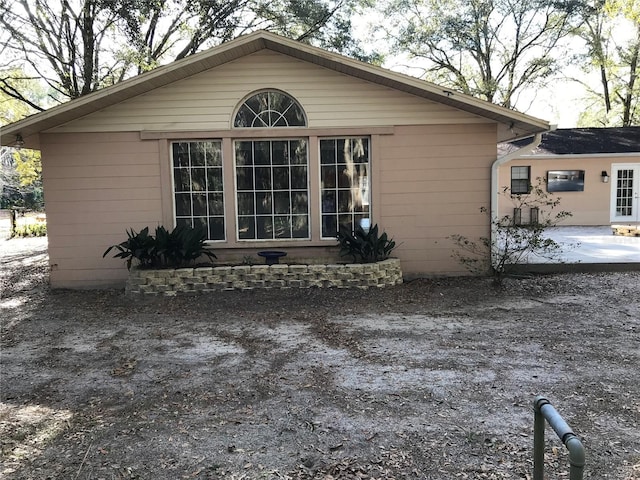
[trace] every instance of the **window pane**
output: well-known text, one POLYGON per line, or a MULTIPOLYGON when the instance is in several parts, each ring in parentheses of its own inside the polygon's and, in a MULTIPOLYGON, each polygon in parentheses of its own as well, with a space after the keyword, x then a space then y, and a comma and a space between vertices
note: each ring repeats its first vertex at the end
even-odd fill
POLYGON ((336 198, 337 191, 323 191, 322 196, 322 209, 323 213, 333 213, 338 212, 336 208, 337 204, 336 198))
POLYGON ((254 193, 237 193, 238 205, 238 215, 252 215, 255 213, 254 206, 254 193))
POLYGON ((236 142, 235 155, 236 165, 253 165, 252 154, 252 142, 236 142))
POLYGON ((292 234, 293 238, 308 238, 309 234, 308 217, 307 215, 294 215, 292 218, 292 234))
POLYGON ((292 213, 297 214, 304 214, 308 213, 308 194, 299 192, 292 195, 292 213))
POLYGON ((193 227, 191 218, 176 218, 176 225, 178 226, 180 226, 193 227))
POLYGON ((189 167, 189 156, 188 143, 184 142, 177 142, 173 144, 173 157, 174 167, 189 167))
POLYGON ((287 141, 273 141, 272 144, 272 163, 275 165, 288 165, 289 161, 288 154, 289 146, 287 141))
POLYGON ((207 194, 192 194, 193 210, 193 216, 207 216, 207 194))
POLYGON ((224 210, 223 193, 211 193, 208 195, 209 211, 209 215, 217 215, 224 216, 224 210))
POLYGON ((308 156, 307 155, 307 142, 302 140, 298 141, 291 141, 291 152, 292 150, 290 161, 291 164, 306 165, 308 156))
POLYGON ((274 213, 279 214, 285 214, 290 213, 290 192, 274 192, 274 213))
POLYGON ((176 208, 176 216, 192 216, 191 205, 191 199, 189 194, 175 194, 176 208))
POLYGON ((290 186, 289 183, 289 167, 274 167, 273 172, 273 182, 274 180, 273 189, 276 190, 288 190, 290 186))
POLYGON ((257 225, 256 230, 257 237, 255 238, 262 239, 270 239, 274 238, 273 233, 273 218, 269 216, 270 217, 261 217, 256 218, 257 225))
POLYGON ((214 240, 225 240, 224 223, 224 218, 210 218, 209 223, 209 239, 214 240))
POLYGON ((202 142, 190 142, 189 145, 190 150, 191 166, 205 166, 204 146, 202 142))
POLYGON ((269 191, 269 193, 261 193, 256 195, 256 214, 272 214, 272 195, 269 191))
POLYGON ((320 140, 320 156, 321 164, 331 164, 335 163, 336 157, 335 158, 336 153, 336 149, 335 140, 320 140))
POLYGON ((336 168, 335 164, 330 166, 321 166, 322 184, 322 188, 334 188, 337 186, 336 179, 337 174, 336 173, 336 168))
POLYGON ((256 238, 255 235, 254 217, 238 217, 238 235, 239 239, 252 239, 256 238))
POLYGON ((338 188, 350 188, 352 185, 351 177, 352 179, 353 172, 350 172, 342 165, 338 167, 339 172, 338 177, 338 188))
POLYGON ((206 168, 191 168, 191 187, 192 191, 206 191, 206 168))
POLYGON ((307 190, 307 166, 291 166, 291 188, 294 189, 307 190))
POLYGON ((322 237, 335 237, 337 234, 337 217, 334 215, 322 215, 322 237))
POLYGON ((191 182, 190 178, 189 169, 185 168, 175 168, 174 171, 174 180, 175 188, 174 186, 176 192, 186 192, 190 191, 191 187, 191 182))
POLYGON ((206 142, 205 144, 206 166, 222 166, 222 161, 221 142, 206 142))
POLYGON ((222 168, 208 168, 207 171, 207 185, 208 191, 222 191, 223 189, 222 187, 223 183, 222 168))
POLYGON ((351 201, 351 190, 339 190, 338 193, 338 212, 351 212, 353 205, 351 201))
POLYGON ((271 190, 271 169, 268 167, 255 167, 255 190, 271 190))
POLYGON ((291 218, 288 216, 275 216, 274 219, 274 238, 291 238, 291 218))
POLYGON ((205 217, 194 217, 193 220, 193 227, 196 228, 200 228, 204 230, 206 233, 208 230, 208 225, 207 218, 205 217))
POLYGON ((270 165, 270 142, 266 141, 261 142, 254 142, 254 164, 259 165, 270 165))
POLYGON ((253 175, 253 167, 241 167, 236 169, 237 183, 237 187, 238 191, 249 190, 254 190, 253 175))

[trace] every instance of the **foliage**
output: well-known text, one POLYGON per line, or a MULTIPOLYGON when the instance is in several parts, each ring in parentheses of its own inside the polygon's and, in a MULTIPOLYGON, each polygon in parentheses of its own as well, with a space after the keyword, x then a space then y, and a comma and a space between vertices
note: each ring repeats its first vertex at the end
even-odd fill
POLYGON ((30 223, 23 225, 19 225, 14 228, 11 235, 14 237, 42 237, 47 235, 47 227, 46 223, 30 223))
MULTIPOLYGON (((537 221, 531 221, 527 224, 521 224, 513 215, 491 218, 491 228, 494 233, 493 238, 481 237, 476 240, 457 234, 450 237, 456 247, 452 256, 474 274, 492 273, 497 283, 500 284, 505 276, 511 275, 518 265, 529 263, 533 256, 558 261, 564 247, 545 235, 547 229, 556 225, 564 219, 572 215, 568 211, 556 211, 560 204, 560 198, 550 194, 544 188, 544 180, 539 178, 537 184, 526 194, 511 194, 509 188, 505 188, 500 194, 512 201, 513 207, 521 212, 537 209, 538 215, 537 221)), ((490 215, 489 210, 482 206, 481 213, 490 215)))
POLYGON ((386 233, 378 234, 378 225, 376 224, 366 232, 359 224, 353 232, 346 225, 341 225, 337 236, 340 247, 340 257, 348 256, 352 258, 354 262, 361 263, 371 263, 387 259, 396 246, 395 240, 389 239, 386 233))
POLYGON ((42 186, 40 152, 26 149, 19 150, 3 147, 0 151, 0 208, 6 209, 13 208, 20 208, 37 211, 42 211, 44 207, 43 190, 42 186))
POLYGON ((593 88, 581 79, 573 79, 587 88, 589 108, 585 109, 579 119, 580 126, 595 126, 604 127, 637 125, 640 121, 640 83, 637 78, 640 67, 640 3, 635 0, 583 0, 578 3, 584 23, 574 33, 586 43, 587 51, 583 54, 577 56, 576 60, 587 73, 594 69, 598 71, 600 83, 599 88, 593 88), (625 30, 629 31, 631 35, 623 35, 625 30))
POLYGON ((202 256, 206 256, 211 260, 216 258, 215 254, 207 249, 205 245, 206 239, 206 232, 201 228, 193 228, 183 225, 179 225, 170 232, 162 226, 156 228, 155 237, 149 233, 149 226, 136 233, 133 229, 127 230, 128 239, 120 243, 109 247, 103 254, 103 259, 113 250, 117 251, 113 258, 121 258, 126 260, 127 269, 130 269, 134 260, 138 263, 140 268, 178 268, 187 266, 202 256))
POLYGON ((398 52, 405 53, 414 59, 422 59, 427 61, 425 73, 428 80, 509 108, 515 104, 519 93, 524 89, 542 84, 557 71, 561 40, 568 35, 572 28, 570 21, 572 0, 524 0, 517 2, 510 0, 387 0, 383 3, 385 12, 382 28, 398 52))
MULTIPOLYGON (((23 64, 46 82, 58 101, 77 98, 173 60, 180 59, 248 32, 263 29, 273 31, 298 40, 356 55, 360 52, 351 34, 350 18, 359 0, 312 0, 301 2, 297 0, 89 0, 78 1, 56 0, 0 0, 0 41, 0 46, 6 50, 4 57, 13 59, 13 64, 23 64)), ((32 99, 17 81, 9 75, 0 75, 0 91, 41 111, 44 105, 32 99)))

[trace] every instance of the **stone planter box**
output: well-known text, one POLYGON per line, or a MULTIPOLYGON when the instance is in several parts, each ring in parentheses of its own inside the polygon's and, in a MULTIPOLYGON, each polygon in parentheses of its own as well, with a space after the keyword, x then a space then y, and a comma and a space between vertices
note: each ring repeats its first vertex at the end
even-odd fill
POLYGON ((400 259, 389 259, 381 262, 366 264, 340 264, 312 265, 290 264, 225 266, 156 270, 131 269, 126 285, 126 294, 134 294, 172 296, 186 294, 209 293, 224 290, 244 290, 262 288, 356 288, 383 287, 401 284, 403 280, 400 259))

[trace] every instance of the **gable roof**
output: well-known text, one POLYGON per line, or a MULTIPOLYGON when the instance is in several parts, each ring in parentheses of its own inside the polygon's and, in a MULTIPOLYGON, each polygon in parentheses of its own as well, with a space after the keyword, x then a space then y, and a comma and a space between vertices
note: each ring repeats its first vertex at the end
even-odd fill
POLYGON ((292 40, 264 31, 258 31, 145 73, 34 115, 0 129, 0 145, 10 145, 14 143, 18 134, 22 136, 27 148, 38 148, 40 132, 50 129, 115 104, 259 51, 267 49, 327 68, 338 72, 437 102, 495 121, 499 124, 498 141, 505 141, 520 138, 549 130, 548 122, 464 94, 455 92, 422 80, 365 63, 292 40))
MULTIPOLYGON (((543 134, 541 144, 530 154, 536 156, 563 155, 577 155, 600 154, 640 153, 640 126, 632 127, 602 128, 587 128, 559 129, 543 134)), ((520 140, 499 145, 500 154, 508 153, 529 143, 527 140, 520 140)))

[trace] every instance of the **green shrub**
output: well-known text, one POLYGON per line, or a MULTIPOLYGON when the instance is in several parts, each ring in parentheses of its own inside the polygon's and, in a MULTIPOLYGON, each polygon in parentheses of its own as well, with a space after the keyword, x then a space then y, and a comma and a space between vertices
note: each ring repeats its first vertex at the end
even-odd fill
POLYGON ((365 231, 360 225, 352 233, 348 227, 341 225, 337 236, 340 247, 340 256, 350 256, 354 262, 361 263, 372 263, 387 259, 396 246, 395 240, 389 239, 386 233, 378 234, 378 227, 376 223, 369 231, 365 231))
POLYGON ((47 235, 47 227, 46 223, 35 223, 31 224, 19 225, 13 228, 12 237, 42 237, 47 235))
POLYGON ((140 268, 179 268, 188 266, 203 255, 211 260, 216 258, 215 254, 206 248, 206 232, 201 228, 196 228, 180 225, 169 232, 162 225, 156 228, 155 237, 149 233, 148 226, 138 233, 131 229, 126 232, 128 237, 125 241, 119 244, 110 246, 103 254, 103 258, 113 250, 118 250, 114 257, 126 259, 127 268, 130 269, 134 259, 140 268))

